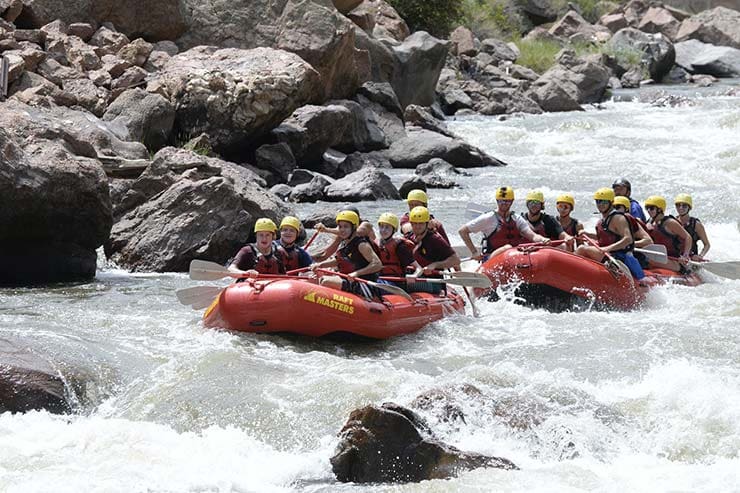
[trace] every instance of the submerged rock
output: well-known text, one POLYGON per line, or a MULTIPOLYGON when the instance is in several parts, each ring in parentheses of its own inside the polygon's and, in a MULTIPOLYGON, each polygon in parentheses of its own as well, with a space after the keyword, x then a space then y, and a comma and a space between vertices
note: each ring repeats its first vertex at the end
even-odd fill
POLYGON ((517 469, 516 465, 506 459, 464 452, 436 440, 426 423, 412 411, 393 403, 385 403, 381 407, 369 406, 353 411, 340 433, 340 440, 335 455, 330 459, 333 471, 339 481, 360 483, 383 482, 410 482, 453 477, 461 472, 482 467, 494 467, 504 469, 517 469))

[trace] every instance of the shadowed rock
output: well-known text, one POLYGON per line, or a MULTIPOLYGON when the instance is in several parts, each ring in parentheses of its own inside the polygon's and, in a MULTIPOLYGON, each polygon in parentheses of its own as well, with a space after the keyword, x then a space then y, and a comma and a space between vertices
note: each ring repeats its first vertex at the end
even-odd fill
POLYGON ((340 433, 340 440, 335 455, 330 459, 333 471, 339 481, 363 483, 376 482, 416 482, 424 480, 454 477, 461 472, 482 467, 493 467, 505 469, 517 469, 516 465, 506 459, 464 452, 436 440, 426 423, 412 411, 392 403, 385 403, 381 407, 369 406, 353 411, 340 433))
POLYGON ((443 159, 454 166, 466 168, 473 167, 496 166, 507 164, 487 154, 483 151, 463 141, 435 133, 427 130, 417 129, 409 129, 408 136, 395 142, 386 152, 386 156, 395 168, 414 168, 418 165, 436 157, 443 159))

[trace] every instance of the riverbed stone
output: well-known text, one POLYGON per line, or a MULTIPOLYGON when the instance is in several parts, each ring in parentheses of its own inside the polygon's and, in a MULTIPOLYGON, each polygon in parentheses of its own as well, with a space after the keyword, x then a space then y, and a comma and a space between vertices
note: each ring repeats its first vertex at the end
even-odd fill
POLYGON ((325 200, 336 202, 354 202, 366 200, 376 200, 383 199, 400 200, 400 196, 397 189, 392 183, 389 177, 377 168, 369 167, 347 175, 343 178, 336 181, 332 184, 328 185, 325 190, 325 200))
POLYGON ((385 403, 381 406, 369 406, 353 411, 340 433, 340 441, 331 462, 333 472, 339 481, 360 483, 409 482, 453 477, 464 471, 482 467, 494 467, 504 469, 517 469, 516 465, 507 459, 463 452, 436 439, 427 424, 413 411, 393 403, 385 403))
POLYGON ((428 130, 410 128, 407 137, 396 142, 386 151, 386 155, 394 168, 414 168, 418 165, 436 157, 443 159, 455 166, 463 168, 506 165, 505 163, 489 155, 483 151, 461 140, 445 136, 428 130))
POLYGON ((716 46, 704 43, 693 39, 675 44, 676 56, 676 65, 680 66, 693 73, 706 74, 712 75, 718 77, 740 77, 740 49, 724 46, 716 46))

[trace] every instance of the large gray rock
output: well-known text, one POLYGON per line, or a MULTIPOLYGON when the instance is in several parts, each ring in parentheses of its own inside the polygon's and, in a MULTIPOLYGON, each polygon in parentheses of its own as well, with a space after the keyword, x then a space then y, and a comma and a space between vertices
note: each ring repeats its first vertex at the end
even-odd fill
POLYGON ((449 38, 452 45, 452 53, 456 55, 463 55, 474 56, 477 54, 478 50, 476 46, 476 38, 472 31, 463 26, 458 26, 455 30, 450 33, 449 38))
POLYGON ((398 200, 401 198, 396 188, 392 183, 389 177, 376 168, 370 167, 350 174, 342 178, 327 186, 325 190, 325 200, 336 202, 354 202, 366 200, 374 200, 385 199, 398 200))
POLYGON ((413 168, 434 158, 441 158, 455 166, 464 168, 490 166, 500 166, 506 164, 481 150, 461 140, 445 136, 428 130, 416 129, 411 128, 406 137, 394 143, 385 153, 394 168, 413 168))
POLYGON ((437 39, 423 31, 418 31, 404 40, 404 42, 393 48, 397 62, 391 82, 402 108, 410 104, 418 104, 424 106, 430 106, 435 101, 435 89, 448 52, 449 42, 437 39))
MULTIPOLYGON (((710 44, 721 46, 727 46, 740 49, 740 11, 722 7, 716 7, 714 9, 702 12, 683 21, 676 36, 676 41, 684 41, 690 39, 695 39, 710 44)), ((736 10, 740 6, 735 6, 736 10)))
POLYGON ((464 471, 482 467, 494 467, 504 469, 517 469, 516 465, 506 459, 463 452, 436 439, 428 425, 412 411, 392 403, 385 403, 381 407, 369 406, 353 411, 340 433, 340 441, 331 462, 333 471, 339 481, 361 483, 410 482, 453 477, 464 471))
POLYGON ((647 69, 652 79, 659 82, 670 70, 673 67, 675 59, 675 50, 672 43, 666 38, 661 36, 642 32, 633 28, 625 28, 614 34, 609 43, 614 51, 627 50, 642 52, 642 62, 647 69))
POLYGON ((569 10, 566 14, 549 29, 549 33, 560 38, 568 38, 574 35, 581 35, 583 40, 592 41, 604 41, 610 37, 610 30, 604 26, 594 25, 585 20, 579 13, 573 10, 569 10))
POLYGON ((142 89, 136 88, 127 90, 122 94, 109 106, 102 119, 111 123, 115 130, 119 130, 122 139, 143 142, 150 149, 155 151, 166 145, 170 138, 175 118, 175 108, 169 101, 160 95, 148 93, 142 89))
POLYGON ((533 100, 545 111, 571 111, 580 109, 580 104, 598 102, 603 98, 609 81, 609 72, 603 65, 576 57, 574 52, 570 50, 562 50, 557 57, 558 64, 552 67, 533 83, 528 95, 533 100))
POLYGON ((0 113, 0 156, 3 164, 0 168, 0 284, 19 285, 85 280, 94 276, 96 267, 96 249, 107 239, 112 223, 111 207, 106 176, 100 163, 93 158, 96 153, 92 145, 78 134, 69 122, 50 113, 11 101, 3 104, 3 109, 0 113))
POLYGON ((204 132, 208 134, 215 150, 238 147, 250 139, 258 137, 277 125, 299 107, 312 99, 318 92, 319 76, 313 68, 294 54, 269 48, 259 48, 251 50, 231 49, 217 49, 213 47, 199 47, 172 57, 156 80, 149 82, 149 91, 160 93, 177 107, 175 127, 180 134, 194 136, 204 132))
POLYGON ((279 143, 277 144, 266 144, 259 147, 255 152, 255 163, 258 168, 265 169, 275 173, 282 183, 287 182, 291 174, 296 169, 296 160, 289 146, 285 143, 279 143))
POLYGON ((675 44, 676 56, 676 64, 693 73, 712 75, 718 77, 740 77, 740 50, 735 48, 714 46, 697 40, 690 40, 675 44))
POLYGON ((659 7, 651 7, 645 14, 637 27, 640 31, 652 33, 661 33, 673 41, 676 37, 680 23, 667 9, 659 7))
POLYGON ((105 248, 106 256, 125 268, 136 271, 186 271, 191 260, 198 258, 225 263, 247 240, 258 217, 269 217, 276 221, 290 212, 279 198, 259 186, 255 174, 240 166, 218 159, 198 155, 189 151, 167 147, 157 152, 152 163, 131 188, 134 198, 126 203, 127 212, 114 226, 105 248))

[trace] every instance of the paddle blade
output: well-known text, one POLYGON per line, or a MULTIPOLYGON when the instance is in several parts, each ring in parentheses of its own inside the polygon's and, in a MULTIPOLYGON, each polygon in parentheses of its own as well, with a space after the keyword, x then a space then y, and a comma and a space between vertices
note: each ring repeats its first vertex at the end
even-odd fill
POLYGON ((475 288, 482 288, 486 289, 492 287, 492 283, 486 274, 470 272, 453 272, 446 275, 445 281, 449 284, 475 288))
POLYGON ((190 278, 194 280, 215 280, 230 276, 231 274, 226 268, 214 262, 207 261, 196 259, 191 261, 189 270, 190 278))
POLYGON ((728 261, 724 262, 692 262, 691 264, 702 268, 718 276, 734 280, 740 279, 740 261, 728 261))
POLYGON ((363 281, 373 286, 390 294, 398 295, 403 297, 410 301, 414 301, 413 297, 411 297, 409 293, 397 286, 381 283, 377 283, 369 281, 363 281))
POLYGON ((190 306, 194 309, 198 310, 208 307, 221 292, 222 288, 214 286, 195 286, 193 287, 181 289, 176 291, 176 296, 179 302, 184 305, 190 306))
MULTIPOLYGON (((646 248, 635 248, 634 251, 640 253, 644 255, 651 261, 655 263, 662 264, 666 264, 668 261, 668 257, 666 253, 646 248)), ((658 246, 662 246, 665 248, 662 244, 658 246)), ((652 244, 647 246, 653 246, 652 244)))

